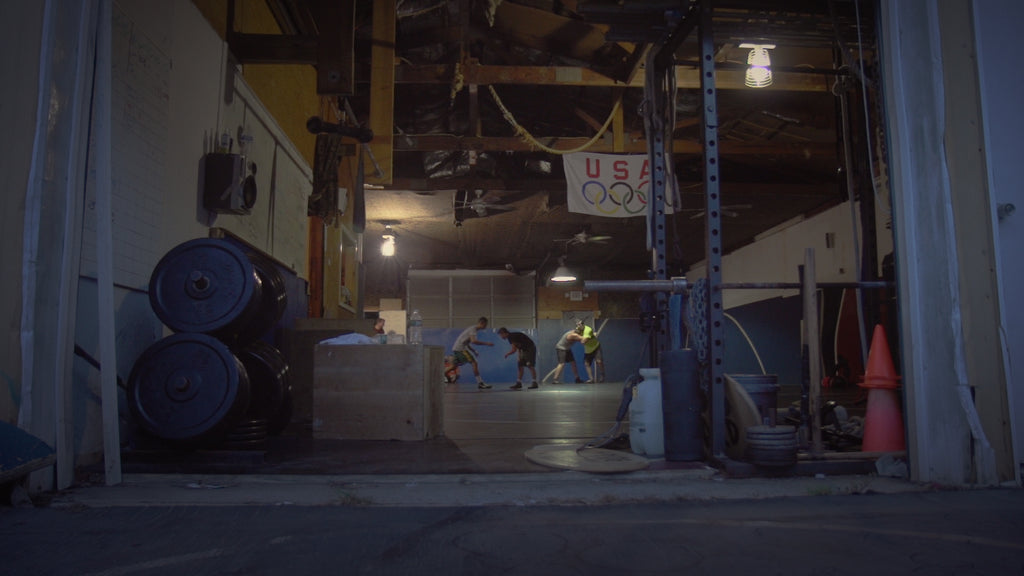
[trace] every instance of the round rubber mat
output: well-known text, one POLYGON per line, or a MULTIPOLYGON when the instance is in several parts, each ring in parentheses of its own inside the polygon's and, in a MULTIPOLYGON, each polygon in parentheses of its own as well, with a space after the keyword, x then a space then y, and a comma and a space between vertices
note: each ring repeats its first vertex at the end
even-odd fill
POLYGON ((648 458, 628 452, 598 448, 590 448, 577 451, 578 445, 566 444, 535 446, 524 453, 527 460, 537 464, 554 468, 597 473, 618 473, 635 471, 647 468, 649 464, 648 458))

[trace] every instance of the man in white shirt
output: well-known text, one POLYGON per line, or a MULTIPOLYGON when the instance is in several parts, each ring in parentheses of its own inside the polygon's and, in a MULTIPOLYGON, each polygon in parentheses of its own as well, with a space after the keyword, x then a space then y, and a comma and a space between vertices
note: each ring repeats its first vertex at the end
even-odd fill
POLYGON ((491 342, 477 340, 477 332, 486 328, 488 321, 486 317, 480 317, 476 324, 467 328, 457 337, 452 349, 454 363, 446 370, 445 377, 450 382, 454 382, 457 378, 459 366, 471 363, 479 389, 489 389, 493 386, 483 383, 475 357, 478 353, 472 348, 472 344, 494 346, 491 342))
POLYGON ((574 374, 576 383, 582 383, 572 350, 572 344, 582 340, 582 336, 573 329, 564 333, 555 346, 558 363, 554 372, 552 384, 561 384, 560 379, 564 366, 568 363, 574 374))

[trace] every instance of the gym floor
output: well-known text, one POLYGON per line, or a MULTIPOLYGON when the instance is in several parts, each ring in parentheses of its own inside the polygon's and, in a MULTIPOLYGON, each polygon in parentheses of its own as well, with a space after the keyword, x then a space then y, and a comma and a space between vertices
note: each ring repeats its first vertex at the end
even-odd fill
MULTIPOLYGON (((588 384, 542 384, 539 389, 511 391, 508 384, 495 384, 491 390, 478 390, 474 382, 446 384, 444 436, 419 442, 367 440, 327 440, 286 434, 269 439, 265 451, 236 451, 214 450, 193 452, 151 451, 126 451, 121 458, 124 471, 130 473, 373 474, 437 474, 550 472, 557 470, 529 462, 523 454, 534 446, 554 444, 580 445, 600 438, 612 431, 621 400, 623 382, 588 384)), ((835 399, 852 414, 856 414, 861 388, 850 388, 823 390, 824 400, 835 399)), ((667 462, 659 459, 651 461, 651 468, 684 468, 705 465, 700 462, 667 462)), ((784 407, 799 399, 798 391, 783 389, 778 395, 778 406, 784 407)), ((605 447, 630 451, 628 439, 620 437, 605 447)), ((618 434, 628 434, 628 417, 620 426, 618 434)))
MULTIPOLYGON (((510 390, 508 384, 496 384, 490 390, 479 390, 474 382, 447 384, 444 396, 444 437, 418 442, 333 440, 276 438, 267 453, 268 472, 329 474, 334 473, 400 474, 495 473, 540 472, 553 470, 530 462, 523 456, 526 450, 542 444, 583 444, 607 432, 613 427, 621 397, 622 383, 541 385, 539 389, 510 390), (277 443, 292 445, 292 449, 275 450, 277 443)), ((622 432, 628 432, 628 421, 622 424, 622 432)))

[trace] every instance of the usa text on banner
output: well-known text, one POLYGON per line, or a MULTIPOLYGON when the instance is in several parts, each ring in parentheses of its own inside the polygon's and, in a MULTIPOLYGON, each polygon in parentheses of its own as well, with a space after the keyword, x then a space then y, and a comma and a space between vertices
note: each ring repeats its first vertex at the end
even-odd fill
POLYGON ((649 158, 646 154, 623 155, 617 154, 602 154, 582 152, 562 155, 567 184, 568 207, 571 212, 610 217, 629 217, 646 215, 650 178, 649 158))

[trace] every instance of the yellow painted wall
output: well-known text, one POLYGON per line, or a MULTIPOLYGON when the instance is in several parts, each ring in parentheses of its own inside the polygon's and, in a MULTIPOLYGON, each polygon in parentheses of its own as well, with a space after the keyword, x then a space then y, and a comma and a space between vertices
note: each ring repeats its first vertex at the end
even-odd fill
POLYGON ((600 310, 597 292, 585 292, 580 286, 566 287, 556 287, 542 286, 537 288, 537 319, 562 319, 564 311, 589 311, 600 310), (579 299, 573 298, 574 292, 579 299))
POLYGON ((356 182, 358 156, 343 156, 338 171, 338 186, 349 190, 349 207, 336 223, 327 226, 325 234, 324 283, 324 318, 355 318, 359 309, 358 268, 361 264, 352 227, 353 220, 352 195, 356 182), (341 286, 347 287, 351 295, 348 303, 342 301, 341 286), (343 228, 351 232, 347 237, 343 233, 343 228))
MULTIPOLYGON (((308 65, 280 65, 261 64, 243 66, 243 74, 247 83, 253 90, 312 168, 314 161, 315 137, 307 131, 305 125, 309 117, 320 114, 320 99, 316 92, 316 74, 314 68, 308 65)), ((236 1, 235 32, 279 34, 280 30, 264 1, 236 1)), ((222 39, 226 37, 227 9, 227 0, 193 0, 193 2, 222 39)))

